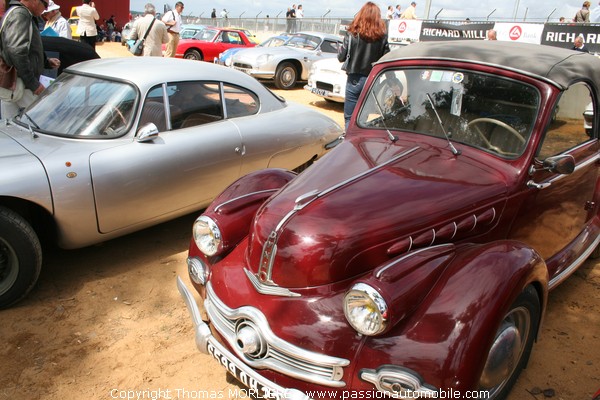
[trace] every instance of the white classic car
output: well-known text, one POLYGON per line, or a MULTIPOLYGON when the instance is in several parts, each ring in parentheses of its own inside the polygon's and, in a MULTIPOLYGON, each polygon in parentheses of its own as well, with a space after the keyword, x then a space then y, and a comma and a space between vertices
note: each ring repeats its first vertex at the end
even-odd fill
POLYGON ((307 84, 304 88, 312 93, 325 99, 325 100, 343 103, 345 99, 345 89, 347 77, 346 72, 341 69, 342 63, 335 58, 330 58, 325 60, 321 60, 314 63, 310 71, 307 84))
POLYGON ((240 51, 232 56, 232 67, 248 74, 258 79, 274 80, 275 85, 280 89, 293 89, 298 81, 307 81, 311 65, 318 60, 337 57, 338 49, 342 43, 342 38, 338 35, 315 32, 301 32, 293 35, 283 46, 275 47, 257 47, 240 51))

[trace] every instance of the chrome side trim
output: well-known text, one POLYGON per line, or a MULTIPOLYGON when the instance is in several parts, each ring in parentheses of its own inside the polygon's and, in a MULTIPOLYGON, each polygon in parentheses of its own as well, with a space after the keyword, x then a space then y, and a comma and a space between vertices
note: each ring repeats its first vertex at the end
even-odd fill
POLYGON ((433 249, 447 247, 454 247, 454 244, 449 243, 445 244, 441 244, 436 246, 427 247, 419 249, 411 253, 405 255, 391 262, 384 266, 376 273, 375 277, 380 278, 383 273, 388 269, 392 267, 398 263, 402 262, 409 258, 419 254, 422 252, 433 249))
POLYGON ((244 271, 249 280, 255 288, 257 292, 262 294, 286 297, 298 297, 302 296, 298 293, 293 292, 286 288, 280 287, 273 283, 268 285, 261 282, 252 272, 245 268, 244 267, 244 271))
POLYGON ((551 290, 562 282, 574 272, 580 265, 584 263, 600 243, 600 235, 594 241, 592 245, 585 251, 569 266, 558 275, 553 278, 549 283, 549 289, 551 290))
POLYGON ((206 286, 206 298, 204 302, 204 306, 212 324, 228 343, 237 357, 250 367, 258 369, 269 369, 297 379, 321 385, 333 387, 344 387, 343 374, 343 367, 349 365, 350 361, 346 359, 329 356, 300 348, 276 336, 271 329, 268 321, 262 312, 254 307, 248 306, 232 309, 226 306, 216 295, 210 282, 206 286), (249 321, 255 326, 260 337, 267 347, 265 352, 259 356, 251 356, 244 353, 237 342, 237 326, 242 325, 247 325, 249 321))
POLYGON ((266 193, 275 192, 279 190, 280 189, 270 189, 266 190, 257 191, 249 193, 248 193, 226 201, 220 204, 214 208, 214 212, 218 212, 220 208, 228 204, 242 199, 248 197, 259 194, 266 193))

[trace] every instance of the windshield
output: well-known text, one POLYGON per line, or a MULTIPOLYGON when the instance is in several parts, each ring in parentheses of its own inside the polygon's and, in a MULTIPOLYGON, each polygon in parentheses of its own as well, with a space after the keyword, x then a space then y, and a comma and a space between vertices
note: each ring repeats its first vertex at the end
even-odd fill
POLYGON ((208 28, 200 31, 195 34, 194 39, 198 40, 207 41, 213 41, 213 40, 219 31, 214 29, 210 29, 208 28))
POLYGON ((119 136, 127 132, 132 122, 137 96, 137 91, 133 86, 125 83, 90 77, 72 74, 65 72, 40 95, 39 99, 16 120, 42 132, 59 136, 68 136, 88 138, 103 138, 119 136))
POLYGON ((291 37, 285 44, 285 46, 304 48, 308 49, 313 50, 317 48, 321 42, 321 39, 317 36, 310 35, 304 34, 300 34, 291 37))
POLYGON ((540 95, 535 88, 525 83, 487 74, 463 70, 437 70, 412 68, 406 69, 387 70, 378 76, 371 87, 357 118, 357 124, 362 127, 376 128, 393 131, 407 131, 430 136, 436 136, 445 139, 444 130, 452 141, 479 148, 506 158, 515 158, 524 151, 526 143, 530 136, 538 110, 540 95))

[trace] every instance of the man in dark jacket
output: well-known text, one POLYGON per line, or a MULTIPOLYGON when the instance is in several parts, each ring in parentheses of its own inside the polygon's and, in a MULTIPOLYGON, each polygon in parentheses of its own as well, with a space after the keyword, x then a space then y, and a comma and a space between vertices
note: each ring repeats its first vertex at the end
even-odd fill
POLYGON ((2 56, 7 64, 14 66, 17 71, 17 76, 22 79, 25 87, 23 97, 17 102, 2 102, 2 118, 12 118, 23 108, 28 107, 45 88, 39 81, 40 76, 44 68, 56 68, 60 67, 60 61, 55 58, 48 59, 44 52, 41 37, 36 20, 47 8, 46 0, 11 0, 2 22, 3 26, 0 38, 0 47, 2 56))

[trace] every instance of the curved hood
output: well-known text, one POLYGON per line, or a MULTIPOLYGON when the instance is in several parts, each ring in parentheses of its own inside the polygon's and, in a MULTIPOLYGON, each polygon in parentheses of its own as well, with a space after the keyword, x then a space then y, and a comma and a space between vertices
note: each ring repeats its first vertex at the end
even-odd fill
POLYGON ((259 210, 252 226, 247 262, 251 271, 266 285, 276 285, 288 288, 310 287, 349 279, 372 269, 396 256, 418 248, 454 241, 488 232, 499 218, 507 191, 505 174, 464 155, 455 157, 448 151, 424 144, 392 142, 384 138, 376 139, 345 141, 293 181, 259 210))

